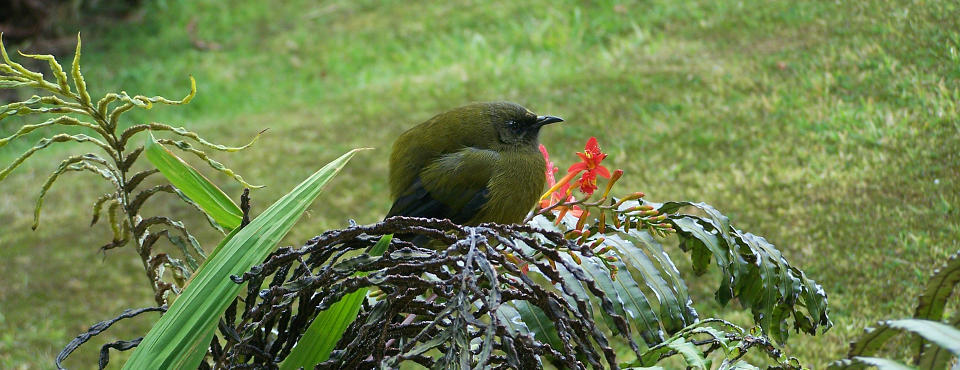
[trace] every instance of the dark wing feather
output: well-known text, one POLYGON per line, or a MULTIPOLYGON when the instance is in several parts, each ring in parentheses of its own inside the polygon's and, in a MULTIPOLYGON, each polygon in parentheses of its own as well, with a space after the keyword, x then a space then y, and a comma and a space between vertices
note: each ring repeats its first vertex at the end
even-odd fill
POLYGON ((448 219, 459 224, 467 223, 480 211, 489 199, 489 190, 487 186, 493 174, 493 169, 499 156, 496 152, 468 147, 455 152, 441 156, 427 165, 401 195, 397 197, 387 216, 403 216, 448 219))
POLYGON ((450 206, 434 198, 424 186, 419 175, 407 190, 404 195, 396 199, 386 217, 399 216, 430 218, 449 219, 455 223, 461 224, 470 220, 488 201, 489 189, 485 188, 464 195, 470 197, 464 206, 457 210, 453 210, 450 206))

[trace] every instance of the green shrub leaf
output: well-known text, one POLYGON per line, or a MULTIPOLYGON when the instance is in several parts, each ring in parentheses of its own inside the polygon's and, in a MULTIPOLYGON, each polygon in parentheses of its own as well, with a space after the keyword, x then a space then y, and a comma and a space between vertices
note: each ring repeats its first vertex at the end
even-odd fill
POLYGON ((721 272, 721 280, 720 287, 716 293, 717 300, 724 305, 732 298, 733 293, 731 285, 733 278, 728 269, 729 261, 728 252, 722 247, 716 235, 707 231, 703 225, 698 222, 698 218, 690 216, 686 216, 673 219, 673 223, 677 226, 678 234, 682 248, 690 249, 694 260, 694 270, 699 274, 705 273, 711 254, 721 272), (710 253, 705 253, 707 249, 710 253))
POLYGON ((618 268, 615 279, 613 281, 616 291, 623 304, 624 309, 634 324, 639 330, 644 342, 649 346, 660 343, 664 340, 664 332, 661 326, 661 320, 651 306, 648 299, 638 283, 630 273, 625 264, 621 261, 617 261, 612 264, 618 268))
POLYGON ((677 338, 667 343, 667 347, 681 354, 685 361, 688 368, 706 369, 708 366, 702 352, 692 343, 681 338, 677 338))
POLYGON ((656 297, 659 301, 661 322, 669 333, 673 333, 689 324, 686 320, 683 309, 686 303, 680 301, 670 283, 665 280, 661 272, 647 254, 630 240, 622 238, 618 235, 607 235, 606 244, 612 246, 618 252, 620 259, 630 267, 637 270, 641 275, 647 286, 654 291, 656 297))
POLYGON ((795 328, 811 334, 815 334, 817 327, 830 328, 832 324, 827 314, 826 295, 820 285, 805 276, 800 270, 789 264, 776 247, 763 238, 737 229, 731 225, 729 219, 711 206, 704 203, 682 202, 668 202, 661 204, 646 202, 664 213, 674 213, 685 207, 693 207, 705 213, 706 217, 684 214, 669 215, 667 220, 676 229, 684 250, 690 252, 695 270, 702 272, 709 261, 708 253, 713 256, 722 273, 721 283, 715 298, 723 305, 736 296, 744 307, 750 308, 756 321, 765 333, 782 344, 789 335, 788 319, 793 316, 795 328), (807 313, 802 311, 805 306, 807 313))

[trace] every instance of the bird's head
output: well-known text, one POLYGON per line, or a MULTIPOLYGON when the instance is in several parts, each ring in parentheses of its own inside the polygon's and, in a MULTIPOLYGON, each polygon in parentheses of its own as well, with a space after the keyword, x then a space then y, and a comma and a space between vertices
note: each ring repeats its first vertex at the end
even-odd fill
POLYGON ((492 125, 497 135, 497 139, 500 145, 513 146, 521 146, 528 145, 536 147, 538 143, 538 135, 542 126, 549 124, 563 121, 560 117, 538 115, 527 109, 517 104, 508 102, 491 102, 484 104, 484 113, 490 125, 492 125))

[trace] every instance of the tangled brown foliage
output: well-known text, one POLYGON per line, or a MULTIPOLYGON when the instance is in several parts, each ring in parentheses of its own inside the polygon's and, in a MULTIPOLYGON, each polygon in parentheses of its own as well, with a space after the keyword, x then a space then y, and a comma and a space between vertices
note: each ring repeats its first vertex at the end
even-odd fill
POLYGON ((263 264, 234 280, 250 286, 240 317, 235 316, 238 303, 233 304, 219 327, 227 344, 212 351, 217 363, 233 367, 243 364, 260 366, 284 360, 317 313, 328 308, 348 294, 364 287, 382 292, 374 303, 363 308, 359 317, 348 328, 330 359, 317 368, 370 368, 382 365, 393 367, 406 360, 430 367, 460 364, 485 367, 531 368, 540 366, 539 359, 547 355, 569 368, 617 366, 614 351, 597 325, 588 300, 569 299, 531 279, 506 257, 510 253, 533 265, 571 297, 577 296, 559 271, 564 268, 586 286, 622 331, 630 331, 628 323, 612 309, 612 302, 576 264, 560 257, 555 245, 564 245, 585 255, 593 255, 589 248, 572 243, 560 234, 522 225, 487 224, 475 227, 457 225, 448 221, 395 217, 373 225, 330 231, 314 238, 301 248, 281 248, 263 264), (510 320, 515 315, 517 304, 537 307, 555 326, 564 348, 559 352, 510 320), (447 247, 424 249, 395 237, 382 257, 350 254, 366 246, 354 241, 400 232, 424 235, 447 247), (531 248, 544 258, 526 258, 522 248, 531 248), (426 352, 435 349, 444 355, 427 357, 426 352), (265 289, 259 289, 267 277, 272 279, 265 289), (554 245, 544 246, 537 236, 554 245))

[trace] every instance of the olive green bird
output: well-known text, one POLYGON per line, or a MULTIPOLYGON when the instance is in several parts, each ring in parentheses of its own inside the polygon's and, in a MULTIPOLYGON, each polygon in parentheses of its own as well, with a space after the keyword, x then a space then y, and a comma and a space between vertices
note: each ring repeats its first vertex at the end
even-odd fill
MULTIPOLYGON (((390 159, 389 182, 393 204, 387 216, 403 216, 448 219, 458 224, 475 225, 486 222, 519 223, 537 202, 544 186, 546 163, 538 147, 538 133, 544 125, 564 121, 558 117, 538 115, 515 103, 503 102, 486 102, 466 105, 437 115, 403 133, 394 143, 390 159)), ((413 242, 421 246, 427 241, 414 238, 413 242)))

